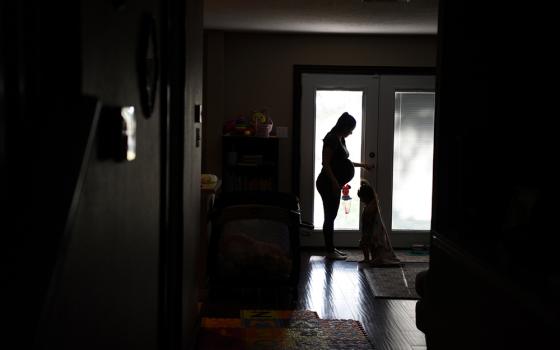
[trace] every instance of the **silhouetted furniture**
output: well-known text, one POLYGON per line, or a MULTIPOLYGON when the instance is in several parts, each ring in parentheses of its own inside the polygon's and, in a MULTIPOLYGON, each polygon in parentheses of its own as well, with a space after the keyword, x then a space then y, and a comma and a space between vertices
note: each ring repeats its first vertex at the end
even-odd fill
POLYGON ((272 294, 274 298, 281 297, 291 304, 296 301, 299 276, 299 244, 300 212, 298 198, 292 194, 275 192, 235 192, 233 193, 222 193, 216 200, 211 217, 212 229, 208 259, 208 285, 209 299, 238 294, 255 296, 254 302, 264 302, 268 300, 257 300, 258 295, 272 294))
MULTIPOLYGON (((426 312, 426 305, 428 302, 426 290, 427 285, 427 281, 429 270, 425 270, 418 273, 416 277, 415 284, 415 289, 420 298, 416 303, 415 309, 416 311, 416 325, 418 329, 424 333, 427 339, 429 335, 428 328, 428 324, 426 312)), ((426 338, 426 342, 428 343, 428 341, 426 338)))
POLYGON ((204 287, 207 267, 207 254, 209 245, 211 230, 210 215, 212 211, 216 197, 219 193, 221 189, 221 180, 219 180, 214 184, 201 186, 201 201, 200 230, 201 228, 200 237, 200 247, 198 251, 199 256, 197 273, 198 273, 199 286, 204 287))
POLYGON ((274 137, 226 136, 223 136, 222 140, 223 172, 223 190, 227 192, 238 191, 278 191, 278 163, 279 145, 278 138, 274 137))

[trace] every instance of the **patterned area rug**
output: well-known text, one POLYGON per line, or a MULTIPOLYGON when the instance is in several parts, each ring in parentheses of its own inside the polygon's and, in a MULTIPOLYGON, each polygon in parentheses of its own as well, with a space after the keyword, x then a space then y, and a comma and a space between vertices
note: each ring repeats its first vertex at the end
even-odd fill
POLYGON ((416 275, 420 272, 428 269, 428 263, 404 263, 403 267, 390 267, 384 268, 368 267, 363 269, 364 274, 373 293, 376 298, 405 299, 420 299, 415 290, 415 281, 416 275))
MULTIPOLYGON (((429 254, 425 253, 416 253, 409 250, 395 250, 395 253, 401 262, 406 263, 418 263, 422 262, 425 263, 429 262, 429 254)), ((363 254, 361 250, 355 249, 340 249, 345 253, 349 255, 345 261, 354 262, 363 260, 363 254)))
POLYGON ((371 350, 373 347, 359 322, 354 320, 332 320, 320 319, 314 311, 249 310, 242 310, 239 318, 203 318, 198 343, 198 350, 215 349, 288 350, 305 350, 342 349, 371 350))

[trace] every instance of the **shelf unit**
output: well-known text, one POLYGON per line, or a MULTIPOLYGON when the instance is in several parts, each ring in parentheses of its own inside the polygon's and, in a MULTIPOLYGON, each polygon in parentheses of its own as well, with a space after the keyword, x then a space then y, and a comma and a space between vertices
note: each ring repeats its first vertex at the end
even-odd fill
POLYGON ((245 191, 278 191, 278 155, 279 151, 278 138, 274 137, 262 138, 264 137, 238 136, 222 136, 222 149, 223 181, 222 188, 224 192, 245 191))

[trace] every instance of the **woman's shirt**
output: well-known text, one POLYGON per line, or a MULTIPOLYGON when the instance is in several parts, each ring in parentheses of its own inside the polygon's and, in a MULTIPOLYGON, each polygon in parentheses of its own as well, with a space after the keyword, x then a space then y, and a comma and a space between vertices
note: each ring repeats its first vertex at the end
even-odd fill
POLYGON ((340 186, 342 186, 350 181, 354 175, 354 167, 352 163, 349 159, 349 153, 346 147, 344 138, 340 138, 334 134, 329 132, 323 140, 323 147, 329 147, 332 152, 331 167, 332 171, 340 186))

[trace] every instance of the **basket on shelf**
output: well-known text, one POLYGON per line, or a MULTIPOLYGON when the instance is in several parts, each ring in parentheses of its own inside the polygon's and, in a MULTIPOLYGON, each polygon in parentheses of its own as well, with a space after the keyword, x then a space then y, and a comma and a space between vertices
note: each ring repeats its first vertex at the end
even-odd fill
POLYGON ((271 120, 269 124, 257 124, 255 134, 255 136, 260 137, 269 137, 270 133, 272 129, 273 125, 272 121, 271 120))
POLYGON ((266 115, 264 111, 260 112, 253 112, 252 119, 254 124, 255 132, 255 136, 260 137, 265 137, 265 138, 269 137, 273 127, 273 122, 271 118, 266 115))

